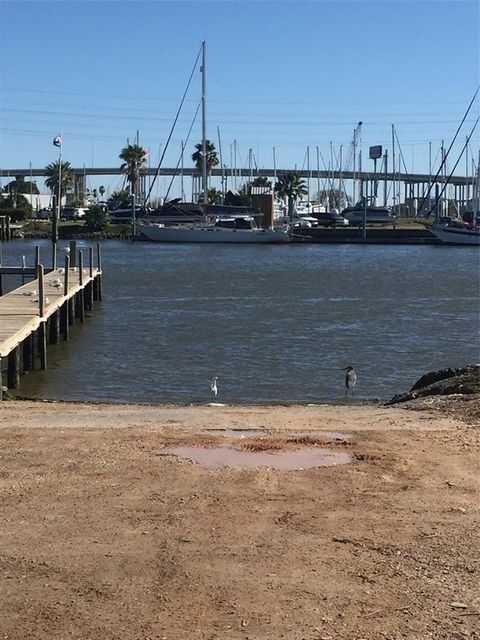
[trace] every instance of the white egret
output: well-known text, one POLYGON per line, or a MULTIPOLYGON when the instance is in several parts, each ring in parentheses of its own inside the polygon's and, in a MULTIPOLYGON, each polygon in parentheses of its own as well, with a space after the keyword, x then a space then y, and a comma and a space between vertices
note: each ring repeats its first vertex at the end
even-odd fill
POLYGON ((218 395, 218 390, 217 383, 218 377, 216 376, 214 376, 212 380, 210 385, 210 389, 215 397, 218 395))

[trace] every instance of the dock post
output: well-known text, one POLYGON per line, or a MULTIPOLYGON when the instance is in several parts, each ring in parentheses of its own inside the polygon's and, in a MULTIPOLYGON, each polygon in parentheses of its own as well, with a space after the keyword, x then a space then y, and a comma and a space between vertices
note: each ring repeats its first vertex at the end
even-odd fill
POLYGON ((68 318, 69 326, 71 326, 75 325, 75 295, 71 297, 70 297, 67 302, 69 308, 68 313, 68 318))
POLYGON ((8 355, 7 383, 8 388, 19 388, 20 384, 20 351, 17 345, 8 355))
POLYGON ((69 284, 70 259, 69 255, 65 255, 64 272, 64 296, 68 296, 69 284))
POLYGON ((90 246, 89 249, 89 275, 93 280, 93 247, 90 246))
MULTIPOLYGON (((60 318, 61 332, 64 340, 69 340, 69 315, 70 306, 69 301, 67 298, 60 309, 60 318)), ((63 293, 66 298, 68 296, 69 280, 70 258, 68 254, 65 256, 64 277, 64 289, 63 293)))
POLYGON ((60 337, 60 315, 58 309, 50 316, 49 323, 49 340, 50 344, 58 344, 60 337))
POLYGON ((44 317, 44 307, 45 303, 44 288, 44 269, 43 265, 38 265, 37 270, 37 275, 39 291, 39 313, 40 317, 44 317))
POLYGON ((102 272, 101 254, 100 243, 97 243, 97 262, 98 274, 96 280, 97 285, 96 286, 96 293, 97 291, 96 299, 99 303, 102 299, 102 277, 101 270, 102 272))
POLYGON ((65 301, 60 308, 60 331, 64 341, 69 340, 69 308, 68 301, 65 301))
POLYGON ((93 264, 93 247, 89 246, 89 273, 90 281, 86 287, 86 294, 85 305, 87 310, 91 311, 93 310, 94 292, 94 287, 93 264))
POLYGON ((6 223, 6 240, 9 241, 13 238, 11 238, 10 220, 10 216, 7 215, 5 219, 6 223))
POLYGON ((35 271, 38 272, 38 267, 40 263, 40 248, 37 244, 37 246, 35 246, 35 271))
POLYGON ((69 251, 71 259, 71 266, 73 269, 76 265, 76 242, 75 240, 71 240, 69 244, 69 251))
POLYGON ((46 333, 46 323, 42 321, 38 329, 38 349, 40 361, 40 367, 43 371, 47 369, 47 356, 46 333))
MULTIPOLYGON (((84 288, 81 288, 78 292, 77 296, 78 314, 79 320, 83 323, 85 319, 85 293, 84 288)), ((83 254, 82 250, 78 252, 79 258, 79 283, 80 287, 83 287, 83 254)))
POLYGON ((33 334, 28 335, 23 342, 23 373, 26 373, 34 369, 34 347, 33 334))
MULTIPOLYGON (((46 321, 41 321, 38 331, 38 346, 41 369, 45 370, 47 368, 46 355, 46 321)), ((45 301, 44 296, 44 268, 42 264, 38 265, 37 273, 39 289, 39 312, 40 318, 43 318, 45 301)))
POLYGON ((82 286, 83 284, 83 253, 80 249, 78 253, 79 261, 79 285, 82 286))

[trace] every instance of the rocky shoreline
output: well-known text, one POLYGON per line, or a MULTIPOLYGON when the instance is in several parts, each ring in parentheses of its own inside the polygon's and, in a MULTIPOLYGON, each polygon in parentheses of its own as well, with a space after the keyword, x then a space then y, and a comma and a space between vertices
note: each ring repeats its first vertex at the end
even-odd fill
POLYGON ((412 387, 408 392, 394 396, 391 400, 385 402, 386 406, 399 405, 407 409, 422 410, 438 410, 450 415, 454 415, 466 422, 477 424, 480 420, 480 364, 474 364, 461 368, 447 368, 430 372, 422 376, 412 387))

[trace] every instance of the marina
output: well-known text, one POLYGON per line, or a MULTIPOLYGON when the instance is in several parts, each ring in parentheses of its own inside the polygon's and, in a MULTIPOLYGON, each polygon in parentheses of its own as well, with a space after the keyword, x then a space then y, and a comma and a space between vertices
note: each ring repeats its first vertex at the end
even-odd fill
POLYGON ((478 57, 480 5, 478 0, 413 2, 306 1, 162 2, 58 2, 1 2, 0 54, 5 77, 0 92, 0 463, 1 558, 0 639, 26 640, 479 640, 478 471, 480 400, 479 330, 480 270, 480 95, 478 57))

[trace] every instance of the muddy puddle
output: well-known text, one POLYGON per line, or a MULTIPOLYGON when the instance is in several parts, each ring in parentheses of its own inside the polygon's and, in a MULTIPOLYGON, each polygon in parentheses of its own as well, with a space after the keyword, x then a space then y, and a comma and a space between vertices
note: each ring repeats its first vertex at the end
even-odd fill
MULTIPOLYGON (((342 433, 331 431, 292 431, 290 432, 282 432, 281 435, 289 440, 299 438, 310 438, 315 441, 321 440, 327 442, 350 442, 349 437, 342 433)), ((202 430, 201 433, 210 435, 234 438, 265 438, 273 433, 262 428, 254 429, 220 429, 208 428, 202 430)))
POLYGON ((229 468, 242 469, 266 467, 279 470, 299 470, 350 463, 353 458, 349 454, 316 447, 304 448, 300 450, 276 452, 240 450, 225 444, 215 447, 171 447, 162 450, 162 455, 171 455, 190 460, 208 469, 216 469, 229 468))
POLYGON ((262 437, 266 437, 270 435, 269 431, 265 429, 234 429, 236 428, 228 429, 207 429, 202 429, 201 433, 210 435, 226 437, 241 438, 262 437))

